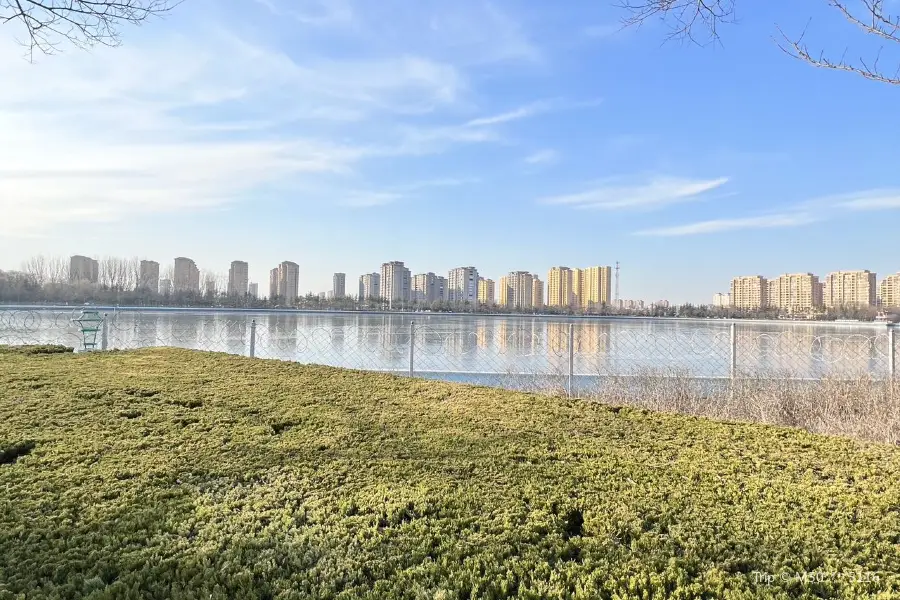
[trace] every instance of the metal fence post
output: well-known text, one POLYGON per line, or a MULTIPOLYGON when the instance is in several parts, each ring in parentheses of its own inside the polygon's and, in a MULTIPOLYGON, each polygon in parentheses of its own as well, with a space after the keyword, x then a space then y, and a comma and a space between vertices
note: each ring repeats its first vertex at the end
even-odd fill
POLYGON ((888 353, 888 357, 889 377, 893 380, 896 376, 896 360, 895 337, 895 332, 896 326, 891 325, 888 331, 888 342, 889 346, 888 353))
POLYGON ((252 359, 255 357, 256 337, 256 323, 255 319, 252 319, 250 327, 250 341, 249 355, 252 359))
POLYGON ((568 370, 567 393, 568 398, 574 396, 574 323, 569 323, 568 342, 568 370))
POLYGON ((737 348, 736 325, 737 324, 733 323, 730 326, 730 349, 729 372, 729 377, 732 381, 736 378, 737 362, 737 348))
POLYGON ((414 363, 415 341, 414 337, 415 335, 415 321, 410 321, 410 328, 409 333, 410 337, 409 360, 409 366, 408 373, 409 377, 414 377, 414 363))
POLYGON ((101 339, 101 350, 105 352, 108 348, 108 313, 104 313, 104 317, 102 322, 101 339))

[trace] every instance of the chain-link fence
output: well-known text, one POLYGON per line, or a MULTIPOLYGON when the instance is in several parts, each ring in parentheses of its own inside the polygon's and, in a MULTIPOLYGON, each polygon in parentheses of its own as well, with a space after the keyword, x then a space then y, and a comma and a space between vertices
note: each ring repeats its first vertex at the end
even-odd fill
POLYGON ((409 375, 518 389, 556 391, 575 396, 602 388, 614 379, 619 386, 629 377, 666 376, 695 379, 712 389, 734 379, 761 378, 809 381, 866 376, 874 380, 891 380, 896 374, 896 339, 894 327, 869 325, 851 326, 793 325, 749 323, 566 319, 473 316, 448 318, 426 315, 383 315, 345 316, 334 314, 267 313, 263 314, 190 311, 117 311, 101 314, 96 331, 86 331, 81 318, 83 308, 67 310, 0 310, 0 345, 63 344, 82 350, 87 348, 122 349, 168 346, 409 375))

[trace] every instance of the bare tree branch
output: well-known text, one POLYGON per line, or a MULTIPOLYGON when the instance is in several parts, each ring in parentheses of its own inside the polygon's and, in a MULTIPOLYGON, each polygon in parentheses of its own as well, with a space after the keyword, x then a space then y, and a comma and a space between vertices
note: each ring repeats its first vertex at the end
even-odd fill
MULTIPOLYGON (((822 50, 817 54, 813 54, 804 42, 805 29, 799 37, 791 38, 778 28, 780 39, 775 41, 779 48, 788 55, 816 67, 852 73, 873 81, 895 85, 900 85, 900 66, 897 67, 892 75, 883 70, 880 64, 883 47, 879 49, 874 58, 870 60, 860 57, 855 63, 847 60, 846 48, 838 60, 829 59, 822 50)), ((881 39, 900 44, 900 17, 894 17, 885 11, 884 0, 860 0, 861 8, 856 12, 852 11, 844 0, 829 0, 829 5, 840 13, 847 21, 856 26, 865 33, 881 39)))
MULTIPOLYGON (((672 29, 669 39, 676 38, 698 43, 704 38, 714 42, 719 40, 719 25, 735 22, 735 0, 624 0, 620 6, 631 14, 624 21, 625 26, 639 26, 651 18, 658 18, 669 23, 672 29)), ((861 58, 848 62, 846 49, 839 60, 827 57, 824 51, 812 52, 804 41, 806 28, 798 38, 789 36, 778 26, 779 37, 774 40, 779 48, 788 55, 816 67, 852 73, 870 80, 900 86, 900 65, 892 74, 882 68, 881 59, 883 47, 872 59, 861 58)), ((900 44, 900 16, 893 15, 885 8, 886 0, 857 0, 852 4, 847 0, 827 0, 828 5, 840 14, 844 19, 867 35, 894 43, 900 44)))
POLYGON ((619 6, 632 14, 623 21, 625 26, 639 26, 649 19, 658 18, 669 23, 671 30, 668 39, 686 40, 701 45, 719 41, 719 25, 735 22, 735 0, 624 0, 619 6), (702 30, 702 36, 707 41, 702 41, 698 30, 702 30))
POLYGON ((68 42, 80 48, 87 48, 98 45, 117 46, 120 42, 120 25, 124 23, 138 25, 155 16, 161 16, 183 0, 0 0, 0 25, 18 22, 25 31, 25 39, 21 40, 31 56, 36 51, 46 54, 51 54, 57 51, 61 42, 68 42))

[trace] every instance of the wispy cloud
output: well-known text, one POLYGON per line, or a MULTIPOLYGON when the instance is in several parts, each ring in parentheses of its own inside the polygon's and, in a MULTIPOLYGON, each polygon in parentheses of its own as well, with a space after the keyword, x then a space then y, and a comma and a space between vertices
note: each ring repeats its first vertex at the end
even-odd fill
POLYGON ((354 197, 352 191, 359 178, 342 182, 341 175, 356 172, 364 161, 379 157, 401 157, 443 152, 457 145, 495 141, 500 137, 491 123, 477 128, 439 124, 458 115, 457 105, 468 93, 468 77, 457 66, 410 54, 335 58, 311 52, 295 59, 276 49, 255 44, 228 31, 200 28, 191 37, 173 34, 117 48, 62 54, 31 64, 21 59, 17 44, 0 34, 0 81, 16 83, 0 87, 0 235, 31 235, 69 223, 125 220, 146 214, 201 210, 242 201, 260 187, 312 185, 323 178, 338 188, 345 187, 353 203, 372 205, 395 201, 402 192, 354 197), (405 118, 416 124, 403 126, 405 118))
POLYGON ((828 221, 847 216, 848 212, 887 210, 900 209, 900 190, 881 189, 855 192, 826 196, 804 201, 787 207, 780 211, 767 214, 706 220, 680 225, 636 231, 634 235, 659 236, 684 236, 706 234, 730 231, 758 229, 776 229, 798 227, 828 221))
POLYGON ((554 149, 542 149, 531 154, 525 157, 524 162, 531 165, 541 165, 552 164, 558 162, 560 158, 560 152, 554 149))
POLYGON ((821 217, 809 213, 800 212, 796 213, 783 213, 731 219, 718 219, 708 220, 682 225, 636 231, 634 235, 655 236, 685 236, 716 233, 730 231, 753 229, 788 228, 805 225, 819 221, 821 217))
POLYGON ((548 110, 549 103, 545 102, 537 102, 532 104, 502 113, 471 120, 465 124, 470 127, 477 127, 500 124, 532 117, 548 110))
POLYGON ((419 181, 400 185, 395 187, 396 190, 407 193, 418 191, 431 188, 438 188, 455 187, 477 183, 481 180, 479 178, 469 177, 447 177, 435 179, 419 181))
POLYGON ((269 10, 274 15, 280 17, 288 17, 304 25, 319 26, 328 26, 338 24, 346 24, 354 21, 354 12, 350 3, 346 0, 294 0, 289 4, 279 0, 255 0, 255 2, 269 10))
POLYGON ((559 99, 550 99, 533 102, 517 108, 500 113, 470 120, 465 124, 469 127, 481 127, 501 124, 531 118, 546 113, 574 110, 596 107, 603 102, 599 99, 595 99, 583 101, 570 101, 559 99))
MULTIPOLYGON (((531 38, 521 22, 502 9, 498 4, 481 0, 460 0, 456 2, 445 2, 441 0, 427 0, 415 4, 429 11, 428 27, 421 30, 421 34, 427 37, 432 44, 439 44, 452 49, 459 59, 471 64, 486 64, 502 62, 539 64, 545 61, 544 52, 531 38)), ((400 0, 399 5, 405 13, 413 13, 407 0, 400 0)))
POLYGON ((344 206, 356 208, 367 208, 386 205, 397 201, 403 198, 402 194, 389 192, 351 192, 343 196, 340 202, 344 206))
POLYGON ((835 205, 841 208, 856 211, 889 210, 896 209, 900 209, 900 190, 892 189, 882 189, 880 190, 869 190, 846 195, 841 197, 836 201, 835 205))
POLYGON ((393 186, 384 190, 354 191, 343 194, 338 198, 338 202, 345 206, 356 208, 367 208, 381 206, 404 200, 409 200, 421 195, 421 193, 430 189, 462 186, 478 182, 478 178, 453 178, 449 177, 436 179, 419 181, 393 186))
POLYGON ((703 180, 674 177, 657 177, 648 182, 626 185, 612 182, 608 182, 578 193, 540 198, 539 202, 544 204, 565 205, 581 209, 633 209, 646 210, 660 208, 669 205, 701 200, 705 193, 716 189, 729 182, 727 177, 703 180))

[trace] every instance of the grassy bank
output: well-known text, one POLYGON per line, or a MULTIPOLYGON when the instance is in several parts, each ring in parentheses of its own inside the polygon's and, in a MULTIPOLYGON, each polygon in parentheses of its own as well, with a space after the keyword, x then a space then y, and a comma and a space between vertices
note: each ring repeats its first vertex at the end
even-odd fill
POLYGON ((756 425, 735 424, 500 391, 215 354, 159 349, 90 355, 0 353, 0 598, 506 598, 900 598, 900 448, 756 425))

